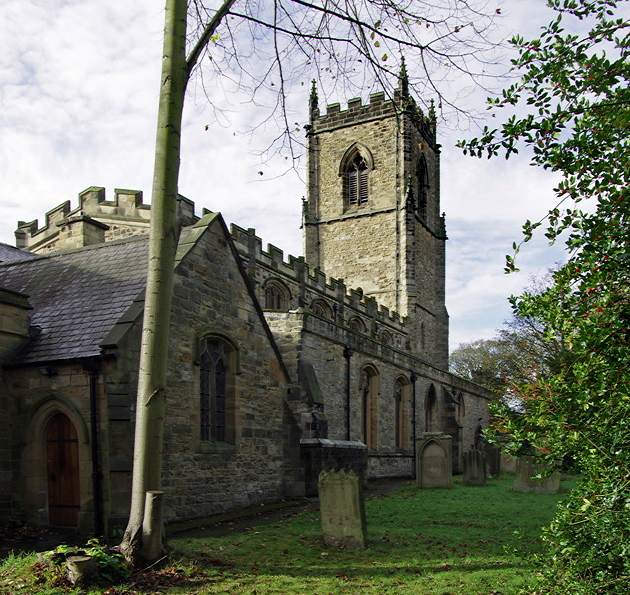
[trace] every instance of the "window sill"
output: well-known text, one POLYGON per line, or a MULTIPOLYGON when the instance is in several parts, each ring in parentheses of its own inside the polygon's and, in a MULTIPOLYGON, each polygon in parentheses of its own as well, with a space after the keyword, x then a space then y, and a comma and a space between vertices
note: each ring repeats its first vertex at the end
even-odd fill
POLYGON ((236 452, 236 445, 223 442, 201 442, 200 445, 199 452, 203 454, 232 454, 236 452))

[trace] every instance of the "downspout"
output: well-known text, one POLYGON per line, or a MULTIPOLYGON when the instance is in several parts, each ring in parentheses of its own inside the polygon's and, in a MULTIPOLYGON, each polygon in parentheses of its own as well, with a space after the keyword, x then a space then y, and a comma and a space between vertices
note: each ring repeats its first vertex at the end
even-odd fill
POLYGON ((416 385, 417 377, 413 372, 410 378, 412 385, 412 453, 413 451, 412 460, 412 478, 416 480, 416 385))
POLYGON ((343 356, 346 360, 346 405, 345 409, 346 417, 346 440, 350 441, 350 372, 350 360, 352 353, 351 349, 349 345, 344 345, 343 356))
POLYGON ((99 448, 98 413, 97 388, 97 381, 99 372, 98 367, 98 363, 94 361, 90 361, 85 367, 89 376, 90 423, 91 429, 91 452, 92 474, 93 496, 94 520, 94 527, 96 536, 102 536, 104 533, 104 528, 102 512, 102 475, 100 467, 99 448))

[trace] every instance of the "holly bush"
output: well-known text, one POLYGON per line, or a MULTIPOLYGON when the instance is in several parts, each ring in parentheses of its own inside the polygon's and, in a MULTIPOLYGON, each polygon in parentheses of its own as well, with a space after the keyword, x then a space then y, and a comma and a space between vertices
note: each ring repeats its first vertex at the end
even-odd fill
POLYGON ((504 409, 496 412, 498 428, 510 436, 512 449, 532 444, 540 460, 571 462, 582 478, 578 488, 565 500, 543 537, 548 547, 540 593, 563 595, 626 594, 630 583, 630 286, 630 208, 630 104, 629 73, 630 24, 627 0, 550 0, 549 5, 556 15, 538 39, 528 41, 519 36, 511 40, 519 55, 512 62, 521 80, 504 91, 501 97, 489 100, 491 108, 515 111, 498 129, 485 128, 481 137, 460 144, 466 153, 476 156, 514 155, 522 144, 530 150, 532 164, 561 173, 555 204, 541 219, 524 222, 522 242, 513 244, 514 252, 506 257, 506 271, 516 271, 516 254, 540 226, 551 243, 563 237, 567 251, 567 264, 555 272, 548 290, 538 294, 527 293, 511 299, 515 314, 538 320, 544 328, 547 340, 561 344, 566 355, 557 371, 530 369, 509 387, 511 396, 522 402, 522 415, 504 409))

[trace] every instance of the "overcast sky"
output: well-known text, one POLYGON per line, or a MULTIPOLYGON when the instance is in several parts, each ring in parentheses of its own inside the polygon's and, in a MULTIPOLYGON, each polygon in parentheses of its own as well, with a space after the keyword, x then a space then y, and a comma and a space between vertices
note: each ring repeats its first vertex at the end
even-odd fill
MULTIPOLYGON (((0 171, 2 175, 2 198, 0 202, 0 241, 14 245, 17 220, 43 223, 45 213, 68 199, 76 208, 78 193, 89 186, 104 186, 111 198, 115 187, 143 190, 149 202, 163 24, 162 2, 150 0, 129 2, 93 0, 0 0, 0 171)), ((451 349, 464 341, 491 337, 510 313, 506 298, 563 258, 560 247, 549 248, 543 241, 533 241, 520 256, 521 274, 504 276, 503 263, 525 220, 539 218, 553 202, 554 176, 528 166, 526 158, 490 161, 465 158, 455 146, 456 139, 472 135, 474 131, 451 132, 445 124, 439 132, 442 149, 442 209, 447 215, 447 305, 451 318, 451 349)), ((255 228, 264 245, 269 242, 296 256, 302 253, 300 221, 304 184, 293 171, 282 176, 287 164, 280 156, 267 162, 257 153, 277 131, 271 123, 252 137, 239 133, 256 121, 257 110, 246 97, 231 96, 227 112, 219 118, 207 107, 200 85, 190 85, 184 124, 180 193, 196 202, 198 215, 203 207, 222 212, 227 222, 255 228)), ((539 26, 550 19, 545 0, 509 0, 501 5, 501 33, 505 38, 515 31, 534 37, 539 26)), ((308 122, 308 88, 291 94, 292 116, 300 126, 308 122)), ((343 106, 348 98, 335 97, 343 106)))

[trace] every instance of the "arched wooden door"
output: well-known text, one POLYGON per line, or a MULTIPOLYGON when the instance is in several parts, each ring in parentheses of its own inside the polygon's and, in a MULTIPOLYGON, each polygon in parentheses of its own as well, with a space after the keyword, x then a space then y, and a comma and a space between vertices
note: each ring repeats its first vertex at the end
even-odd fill
POLYGON ((76 430, 70 419, 62 413, 55 413, 49 422, 46 431, 46 446, 48 497, 49 525, 77 526, 80 505, 79 468, 78 443, 76 430))

